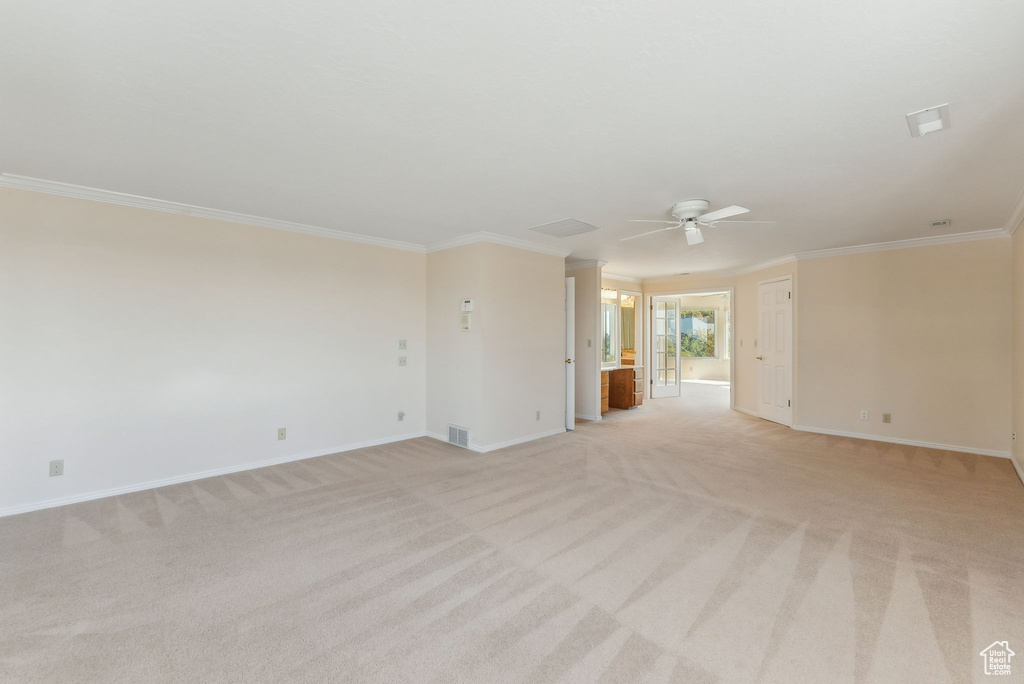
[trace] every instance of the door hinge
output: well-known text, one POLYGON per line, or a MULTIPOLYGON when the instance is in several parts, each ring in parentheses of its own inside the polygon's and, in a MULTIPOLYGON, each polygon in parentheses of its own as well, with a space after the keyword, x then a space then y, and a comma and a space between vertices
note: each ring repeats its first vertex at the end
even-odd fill
POLYGON ((787 400, 787 406, 790 407, 791 407, 791 400, 787 400))
POLYGON ((790 299, 791 299, 791 292, 790 290, 787 294, 787 298, 790 299))

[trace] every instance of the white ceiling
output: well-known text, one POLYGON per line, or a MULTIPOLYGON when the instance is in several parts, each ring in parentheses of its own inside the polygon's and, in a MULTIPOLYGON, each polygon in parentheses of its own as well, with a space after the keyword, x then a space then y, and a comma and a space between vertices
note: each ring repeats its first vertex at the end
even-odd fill
POLYGON ((0 171, 422 244, 483 230, 573 250, 573 259, 606 259, 608 272, 640 276, 727 269, 803 251, 933 235, 930 220, 952 218, 951 233, 1004 227, 1024 186, 1024 2, 983 0, 739 1, 516 0, 512 2, 389 0, 308 0, 299 3, 186 0, 171 2, 5 0, 0 28, 0 171), (747 218, 778 221, 776 228, 723 226, 707 231, 705 244, 687 249, 679 230, 621 244, 618 239, 651 228, 625 222, 630 217, 662 218, 675 201, 695 197, 752 208, 747 218), (951 130, 911 139, 905 113, 951 102, 951 130), (603 230, 563 239, 534 234, 527 227, 570 216, 595 224, 603 230))

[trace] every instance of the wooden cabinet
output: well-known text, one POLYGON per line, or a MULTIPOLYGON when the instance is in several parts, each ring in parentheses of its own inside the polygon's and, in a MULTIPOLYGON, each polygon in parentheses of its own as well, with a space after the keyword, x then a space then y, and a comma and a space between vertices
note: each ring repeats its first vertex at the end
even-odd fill
MULTIPOLYGON (((630 409, 642 405, 644 393, 644 375, 642 367, 627 367, 606 372, 610 376, 609 380, 607 405, 613 408, 630 409)), ((604 381, 602 372, 602 402, 603 410, 607 410, 605 406, 604 381)))
POLYGON ((610 371, 601 371, 601 413, 603 414, 609 411, 610 385, 610 371))

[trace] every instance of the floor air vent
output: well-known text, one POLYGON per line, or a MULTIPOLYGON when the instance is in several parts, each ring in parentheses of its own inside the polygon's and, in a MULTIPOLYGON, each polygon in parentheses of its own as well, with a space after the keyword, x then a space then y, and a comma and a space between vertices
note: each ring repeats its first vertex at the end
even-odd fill
POLYGON ((448 432, 448 439, 449 443, 465 448, 468 448, 469 439, 468 438, 468 430, 454 425, 449 425, 448 432))

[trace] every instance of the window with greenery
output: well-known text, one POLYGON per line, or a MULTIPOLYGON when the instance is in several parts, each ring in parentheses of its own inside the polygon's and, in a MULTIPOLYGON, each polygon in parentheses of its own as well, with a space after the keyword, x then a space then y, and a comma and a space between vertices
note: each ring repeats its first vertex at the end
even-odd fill
POLYGON ((602 364, 606 365, 610 364, 614 365, 618 363, 618 355, 617 330, 619 326, 617 321, 618 313, 616 303, 612 302, 602 301, 602 342, 601 351, 602 355, 601 360, 602 364))
POLYGON ((680 356, 691 358, 717 358, 715 337, 716 327, 716 310, 683 310, 680 316, 680 356))

